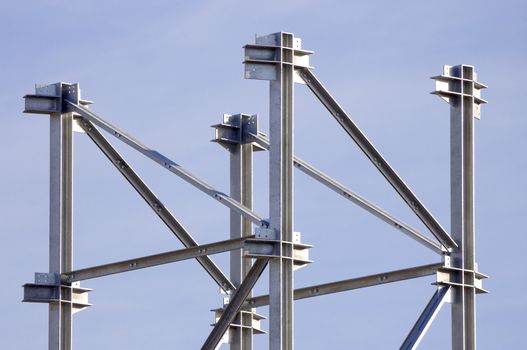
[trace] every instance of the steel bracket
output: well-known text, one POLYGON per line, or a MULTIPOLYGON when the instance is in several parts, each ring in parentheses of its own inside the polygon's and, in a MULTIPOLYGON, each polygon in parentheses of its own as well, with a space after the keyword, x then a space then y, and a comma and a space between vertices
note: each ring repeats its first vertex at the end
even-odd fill
MULTIPOLYGON (((282 35, 277 35, 283 33, 275 33, 270 35, 260 36, 256 36, 255 44, 244 45, 245 55, 244 63, 245 67, 245 79, 270 80, 277 80, 277 65, 284 64, 292 64, 294 68, 311 68, 309 65, 309 56, 314 52, 301 49, 301 38, 293 38, 293 48, 285 46, 280 42, 282 35), (292 63, 288 63, 282 58, 292 56, 292 63)), ((297 74, 295 69, 294 78, 294 82, 297 83, 305 84, 303 80, 297 74)))
POLYGON ((431 284, 436 285, 454 286, 463 287, 474 288, 476 294, 484 294, 489 292, 483 288, 483 280, 489 277, 477 271, 462 269, 448 266, 444 266, 446 267, 439 268, 436 275, 436 282, 431 284), (474 281, 474 284, 466 283, 461 283, 458 281, 474 281))
POLYGON ((73 314, 93 305, 88 302, 88 293, 93 289, 83 288, 80 287, 80 282, 75 282, 71 284, 60 284, 60 276, 50 273, 35 273, 35 283, 28 283, 23 285, 24 291, 24 295, 23 302, 42 303, 71 303, 73 314))
MULTIPOLYGON (((255 312, 246 310, 240 310, 239 313, 241 317, 237 318, 242 321, 239 323, 231 323, 221 339, 220 343, 225 344, 231 344, 232 342, 233 328, 241 328, 252 329, 253 335, 265 334, 267 333, 262 327, 261 321, 267 318, 266 317, 255 312)), ((225 308, 229 303, 229 298, 224 298, 224 306, 225 307, 211 310, 214 313, 215 321, 211 326, 215 326, 220 319, 224 312, 225 308)))
MULTIPOLYGON (((445 255, 444 258, 443 266, 438 269, 436 275, 436 282, 432 283, 434 285, 454 286, 474 288, 476 294, 488 293, 488 291, 483 288, 483 280, 489 277, 476 270, 471 270, 463 269, 452 266, 452 261, 451 257, 445 255), (461 283, 458 281, 474 281, 473 285, 467 282, 461 283)), ((449 300, 450 304, 455 301, 449 300)))
POLYGON ((41 114, 52 114, 57 113, 61 114, 71 112, 66 101, 76 104, 80 104, 86 106, 91 104, 91 101, 83 100, 80 97, 80 88, 78 83, 71 84, 62 82, 46 85, 47 84, 35 84, 35 94, 24 95, 25 103, 24 113, 41 114))
POLYGON ((276 258, 280 257, 293 260, 294 269, 298 269, 305 266, 313 261, 309 259, 309 251, 313 246, 301 242, 301 232, 293 232, 293 242, 281 241, 273 236, 262 236, 262 232, 274 231, 270 229, 257 228, 255 231, 256 235, 254 239, 250 239, 246 240, 244 248, 244 258, 256 258, 265 257, 276 258), (280 244, 283 248, 286 246, 293 246, 293 253, 291 257, 281 255, 280 251, 284 251, 284 249, 280 249, 280 244))
POLYGON ((487 86, 477 81, 477 76, 473 66, 467 65, 452 66, 444 65, 443 68, 443 74, 432 77, 436 82, 435 91, 430 93, 437 95, 447 102, 447 103, 457 105, 460 98, 473 98, 474 110, 473 108, 475 118, 480 119, 480 105, 488 102, 481 98, 481 90, 488 87, 487 86))
POLYGON ((252 133, 257 133, 258 129, 258 117, 255 113, 254 115, 240 113, 235 115, 225 114, 223 116, 223 123, 212 125, 215 130, 215 137, 211 142, 216 142, 228 150, 234 145, 251 143, 253 146, 253 151, 261 151, 266 150, 248 137, 252 133))

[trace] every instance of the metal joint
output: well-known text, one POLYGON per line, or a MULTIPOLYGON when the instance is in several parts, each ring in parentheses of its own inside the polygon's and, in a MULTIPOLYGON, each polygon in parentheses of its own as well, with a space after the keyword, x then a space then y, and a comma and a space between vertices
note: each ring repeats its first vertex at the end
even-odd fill
POLYGON ((313 246, 301 242, 301 232, 293 232, 293 241, 291 242, 280 240, 276 235, 275 229, 257 228, 255 231, 256 234, 254 239, 249 239, 245 242, 244 251, 244 258, 258 258, 263 257, 288 259, 293 261, 293 267, 295 270, 303 267, 312 262, 309 258, 309 251, 313 246), (283 254, 284 251, 290 251, 284 247, 292 247, 292 254, 289 256, 283 254))
MULTIPOLYGON (((277 80, 278 74, 277 65, 281 64, 290 65, 296 68, 311 68, 309 65, 309 56, 314 52, 301 49, 301 39, 292 36, 293 34, 281 32, 263 36, 256 36, 256 43, 244 46, 245 54, 245 79, 270 80, 277 80), (288 37, 292 37, 292 45, 283 45, 290 40, 283 40, 288 37)), ((294 77, 294 82, 304 84, 304 81, 295 72, 294 77)))
POLYGON ((258 117, 255 113, 254 115, 240 113, 235 115, 225 114, 223 116, 223 123, 212 125, 215 130, 215 137, 211 142, 217 142, 228 150, 234 145, 251 143, 253 146, 253 151, 262 151, 265 149, 251 140, 248 136, 253 133, 257 133, 258 129, 258 117))
POLYGON ((71 84, 63 82, 52 84, 35 84, 35 94, 29 94, 24 96, 25 102, 25 106, 24 113, 41 114, 67 113, 72 111, 66 101, 68 101, 74 104, 80 104, 86 106, 92 103, 91 101, 83 100, 80 97, 80 88, 78 83, 71 84))
POLYGON ((469 99, 473 99, 473 116, 478 119, 480 119, 480 105, 488 102, 481 98, 481 90, 488 87, 487 86, 477 81, 477 75, 473 66, 461 64, 463 65, 452 66, 446 65, 443 66, 443 74, 432 77, 436 82, 435 91, 430 93, 437 95, 450 104, 457 105, 461 98, 469 99))
MULTIPOLYGON (((436 281, 433 285, 444 286, 453 286, 462 287, 473 288, 476 294, 485 294, 489 292, 483 288, 483 279, 487 279, 489 277, 477 271, 446 266, 437 270, 436 277, 436 281)), ((454 300, 449 301, 454 303, 454 300)))
MULTIPOLYGON (((258 335, 267 333, 262 327, 262 320, 266 319, 266 317, 257 313, 253 311, 243 310, 239 310, 238 317, 234 318, 240 322, 231 322, 228 328, 223 336, 220 341, 220 344, 232 344, 237 340, 233 338, 235 329, 250 329, 253 335, 258 335)), ((215 326, 221 318, 230 300, 229 298, 224 298, 224 307, 211 310, 214 314, 215 321, 211 326, 215 326)))
POLYGON ((60 278, 57 274, 51 273, 35 273, 35 283, 28 283, 23 285, 24 291, 24 295, 23 302, 42 303, 69 303, 72 307, 72 313, 75 313, 93 305, 88 303, 88 293, 93 289, 81 288, 79 282, 69 284, 65 283, 61 283, 60 278))

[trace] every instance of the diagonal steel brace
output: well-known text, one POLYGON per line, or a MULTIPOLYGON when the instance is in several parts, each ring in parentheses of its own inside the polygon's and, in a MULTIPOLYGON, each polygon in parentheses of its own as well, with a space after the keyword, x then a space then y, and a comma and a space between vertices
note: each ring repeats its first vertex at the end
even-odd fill
POLYGON ((300 75, 310 89, 354 141, 398 193, 413 211, 432 233, 445 247, 450 248, 457 247, 456 243, 411 190, 368 139, 338 103, 325 88, 312 72, 307 68, 299 69, 300 75))
MULTIPOLYGON (((419 232, 414 228, 402 221, 396 218, 392 215, 339 183, 323 172, 298 157, 293 157, 294 166, 303 172, 344 197, 372 214, 387 223, 396 228, 411 238, 428 248, 440 254, 444 253, 442 246, 419 232)), ((256 135, 252 133, 248 135, 255 143, 266 149, 270 148, 269 140, 261 134, 256 135)))
POLYGON ((158 152, 148 147, 104 120, 102 118, 85 107, 64 99, 65 110, 69 112, 73 112, 90 121, 120 140, 181 178, 185 181, 218 201, 233 210, 246 217, 256 224, 266 227, 268 226, 268 222, 264 220, 252 210, 244 206, 226 194, 217 190, 210 185, 189 172, 177 163, 158 152))
MULTIPOLYGON (((197 246, 198 244, 188 232, 173 215, 163 204, 118 152, 98 130, 89 120, 83 118, 79 122, 80 126, 104 154, 141 196, 186 248, 197 246)), ((223 290, 229 292, 236 289, 232 282, 228 279, 214 262, 207 256, 201 256, 196 259, 223 290)))
POLYGON ((267 265, 270 258, 258 258, 255 262, 247 274, 242 283, 233 296, 222 315, 204 343, 201 349, 204 350, 214 350, 227 330, 235 316, 241 309, 247 297, 267 265))

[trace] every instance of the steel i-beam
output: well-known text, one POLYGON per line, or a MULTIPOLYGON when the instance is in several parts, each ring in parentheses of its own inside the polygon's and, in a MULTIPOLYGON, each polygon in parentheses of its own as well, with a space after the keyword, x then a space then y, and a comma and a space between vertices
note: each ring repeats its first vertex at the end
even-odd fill
POLYGON ((475 300, 477 267, 475 259, 474 183, 474 118, 480 118, 480 105, 487 102, 481 98, 481 89, 486 88, 484 84, 479 83, 473 66, 465 65, 457 66, 444 66, 442 75, 433 77, 436 81, 436 89, 433 93, 438 95, 450 104, 450 130, 451 140, 450 144, 451 162, 451 231, 457 246, 452 250, 451 259, 452 268, 457 269, 457 273, 453 273, 452 279, 457 285, 453 287, 452 316, 452 350, 472 350, 476 348, 476 305, 475 300))
MULTIPOLYGON (((50 118, 50 232, 49 269, 50 273, 59 275, 64 271, 72 270, 72 201, 73 125, 73 118, 72 113, 66 114, 52 114, 50 118)), ((49 304, 49 350, 71 350, 72 338, 72 304, 61 299, 71 299, 71 295, 60 295, 61 301, 49 304)), ((69 290, 61 289, 61 294, 69 290)))
POLYGON ((36 274, 35 284, 25 284, 24 289, 24 301, 49 303, 49 325, 48 346, 50 350, 70 350, 72 345, 72 315, 74 311, 73 298, 77 295, 70 285, 61 285, 60 280, 61 273, 72 269, 72 192, 73 160, 73 113, 64 113, 62 108, 65 98, 80 104, 80 92, 77 84, 58 83, 50 85, 37 85, 35 89, 35 95, 25 95, 25 113, 50 114, 50 182, 49 259, 49 273, 36 274), (45 282, 40 276, 45 276, 45 282), (46 298, 39 298, 45 294, 46 298))
POLYGON ((270 114, 269 118, 270 132, 270 154, 269 175, 270 179, 269 198, 269 222, 270 238, 280 241, 277 246, 277 258, 273 258, 269 263, 269 349, 274 350, 293 350, 293 245, 281 242, 293 242, 293 88, 295 80, 295 67, 307 67, 310 52, 301 49, 301 40, 288 33, 281 32, 263 36, 257 36, 255 45, 245 45, 245 77, 249 79, 270 80, 270 114))
MULTIPOLYGON (((252 210, 253 200, 252 196, 253 182, 253 148, 258 147, 251 142, 247 142, 244 137, 244 129, 252 129, 257 130, 257 115, 239 114, 232 115, 224 114, 222 123, 214 125, 216 136, 212 141, 217 142, 229 151, 230 159, 230 197, 252 210)), ((253 346, 253 316, 251 312, 241 312, 236 315, 232 323, 237 326, 231 326, 228 339, 231 350, 251 350, 253 346)), ((252 266, 252 259, 244 258, 242 250, 230 252, 230 277, 234 285, 238 288, 252 266)), ((231 239, 238 239, 252 234, 252 223, 232 209, 230 215, 230 229, 231 239)), ((247 297, 253 296, 251 290, 247 297)))

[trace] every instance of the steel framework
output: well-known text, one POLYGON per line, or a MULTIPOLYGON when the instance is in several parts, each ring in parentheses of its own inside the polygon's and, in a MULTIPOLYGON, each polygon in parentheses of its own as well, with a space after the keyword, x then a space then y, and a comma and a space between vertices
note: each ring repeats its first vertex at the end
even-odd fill
POLYGON ((450 303, 452 316, 452 350, 476 349, 475 294, 485 292, 481 283, 486 276, 478 272, 475 260, 474 201, 474 117, 479 119, 480 105, 486 102, 480 96, 480 90, 487 87, 477 81, 474 67, 467 65, 445 66, 441 75, 433 77, 437 84, 434 93, 450 104, 451 148, 451 234, 446 231, 399 176, 312 72, 309 62, 310 52, 301 48, 301 40, 290 33, 281 32, 257 37, 255 44, 245 45, 245 79, 269 80, 270 92, 269 137, 258 130, 258 116, 245 114, 224 115, 222 123, 215 125, 215 141, 227 149, 230 155, 230 196, 217 190, 170 159, 146 146, 111 124, 89 109, 91 102, 81 99, 79 85, 63 83, 36 86, 35 94, 25 96, 25 112, 50 115, 50 208, 49 273, 36 273, 34 283, 24 285, 24 302, 49 303, 49 350, 70 350, 72 341, 72 314, 89 306, 88 289, 80 287, 79 281, 189 259, 196 259, 219 286, 229 296, 223 306, 215 310, 216 323, 201 349, 215 349, 228 342, 231 349, 250 350, 253 346, 253 334, 265 333, 259 325, 263 317, 256 312, 257 307, 269 305, 269 349, 293 350, 294 300, 318 296, 431 275, 436 275, 435 292, 399 348, 415 349, 444 303, 450 303), (309 245, 303 243, 293 224, 293 171, 295 167, 411 238, 440 255, 440 261, 432 264, 294 289, 294 271, 309 263, 309 245), (184 249, 76 270, 72 266, 72 159, 73 129, 78 126, 82 129, 181 242, 184 249), (294 83, 305 84, 314 94, 433 235, 433 240, 352 191, 308 163, 294 156, 293 147, 294 83), (101 129, 125 143, 195 187, 230 208, 230 240, 200 245, 156 196, 104 136, 101 129), (252 210, 253 151, 269 150, 269 218, 263 218, 252 210), (253 296, 251 290, 267 266, 269 274, 269 295, 253 296), (230 273, 228 278, 209 256, 230 251, 230 273))

